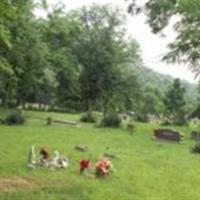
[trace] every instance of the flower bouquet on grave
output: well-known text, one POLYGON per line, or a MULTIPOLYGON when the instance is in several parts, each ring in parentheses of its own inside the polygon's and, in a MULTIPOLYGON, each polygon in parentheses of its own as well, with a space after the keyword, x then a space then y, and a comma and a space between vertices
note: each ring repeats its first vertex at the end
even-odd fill
POLYGON ((48 150, 45 148, 41 148, 41 149, 39 153, 40 154, 42 158, 41 157, 40 165, 44 167, 48 167, 49 165, 50 154, 48 150))
POLYGON ((90 166, 90 160, 88 159, 81 159, 79 163, 80 167, 80 172, 81 174, 88 170, 90 166))
POLYGON ((112 174, 113 170, 113 166, 111 162, 112 161, 107 160, 109 159, 104 158, 102 159, 96 163, 95 168, 95 174, 97 177, 101 177, 110 176, 108 175, 112 174))

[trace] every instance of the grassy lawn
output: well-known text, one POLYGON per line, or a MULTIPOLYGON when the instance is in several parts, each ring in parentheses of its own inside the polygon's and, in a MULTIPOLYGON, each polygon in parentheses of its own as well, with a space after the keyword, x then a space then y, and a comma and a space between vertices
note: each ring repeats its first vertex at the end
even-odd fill
POLYGON ((189 153, 193 143, 189 138, 190 129, 186 127, 176 128, 185 134, 184 144, 179 144, 155 141, 150 138, 155 125, 149 124, 136 124, 136 131, 132 137, 123 129, 96 128, 90 124, 81 124, 77 127, 56 124, 49 126, 45 126, 45 117, 50 116, 56 119, 71 120, 69 121, 79 120, 79 114, 60 114, 40 112, 26 112, 28 120, 24 126, 10 126, 0 125, 0 200, 104 200, 200 200, 200 156, 189 153), (54 171, 49 169, 45 169, 39 168, 35 170, 31 170, 26 167, 28 151, 33 144, 38 148, 45 146, 52 151, 57 150, 66 155, 70 158, 70 165, 67 169, 54 171), (93 163, 97 161, 101 154, 106 152, 117 156, 117 158, 112 160, 116 171, 114 175, 102 180, 80 175, 79 172, 79 158, 90 157, 93 163), (83 144, 89 146, 89 151, 84 153, 76 151, 74 148, 78 144, 83 144))

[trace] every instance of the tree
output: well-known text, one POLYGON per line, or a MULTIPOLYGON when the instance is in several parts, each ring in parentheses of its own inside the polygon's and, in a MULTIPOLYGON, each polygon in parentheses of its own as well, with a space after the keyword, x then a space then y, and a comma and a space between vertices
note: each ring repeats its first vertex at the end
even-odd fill
POLYGON ((185 88, 181 86, 181 83, 179 79, 175 79, 172 85, 172 86, 169 87, 165 94, 163 101, 165 107, 166 115, 172 119, 175 124, 180 124, 185 123, 185 109, 184 111, 185 105, 185 100, 184 98, 185 88))
POLYGON ((174 26, 177 33, 177 37, 173 42, 168 45, 170 50, 167 55, 162 58, 170 62, 181 62, 189 64, 193 72, 198 76, 200 73, 200 69, 199 65, 200 57, 199 50, 200 52, 200 28, 199 30, 200 22, 200 0, 150 0, 146 3, 144 8, 139 8, 135 5, 137 5, 137 0, 134 0, 130 7, 133 8, 128 11, 135 10, 144 11, 148 17, 147 21, 151 28, 154 33, 161 33, 165 27, 169 25, 171 19, 176 17, 176 22, 174 26))
POLYGON ((120 68, 124 66, 123 64, 127 62, 130 57, 129 55, 128 46, 124 38, 124 24, 123 15, 119 12, 117 13, 115 9, 110 8, 106 6, 101 7, 97 6, 93 6, 90 8, 84 8, 74 14, 81 25, 81 31, 77 40, 75 50, 75 54, 79 63, 82 68, 80 76, 80 81, 82 98, 84 101, 85 109, 88 110, 89 108, 98 109, 103 108, 105 113, 108 107, 110 101, 114 96, 114 92, 117 87, 116 86, 120 82, 119 78, 121 73, 120 68))
POLYGON ((75 21, 75 16, 70 13, 63 13, 61 9, 60 11, 56 10, 55 12, 51 13, 47 22, 46 23, 46 29, 44 35, 45 40, 48 45, 49 50, 50 54, 49 60, 51 65, 49 69, 54 75, 56 83, 54 84, 55 88, 56 102, 59 106, 69 110, 77 110, 81 109, 81 105, 80 88, 79 79, 81 68, 80 70, 80 65, 78 62, 76 52, 80 51, 74 47, 76 42, 77 42, 77 38, 80 33, 80 26, 79 22, 75 21))
POLYGON ((197 87, 197 94, 198 92, 197 96, 195 109, 192 113, 190 117, 193 118, 199 118, 200 120, 200 80, 197 87))
POLYGON ((14 40, 14 35, 12 31, 13 25, 17 20, 19 17, 24 15, 23 9, 27 11, 25 8, 31 1, 27 1, 25 2, 21 1, 17 1, 13 2, 11 1, 5 0, 0 2, 0 30, 1 28, 0 35, 0 80, 1 84, 0 89, 0 97, 3 104, 7 104, 12 101, 16 93, 17 81, 17 77, 15 73, 15 67, 11 61, 11 58, 13 54, 13 48, 15 45, 16 40, 14 40))
POLYGON ((154 115, 158 115, 162 113, 163 111, 163 104, 161 100, 162 98, 162 96, 159 90, 150 85, 145 85, 143 89, 143 99, 142 97, 143 108, 146 114, 154 115))
POLYGON ((0 94, 1 104, 6 105, 8 105, 8 100, 12 98, 15 93, 16 82, 16 78, 13 70, 11 65, 9 63, 4 57, 0 57, 0 94))

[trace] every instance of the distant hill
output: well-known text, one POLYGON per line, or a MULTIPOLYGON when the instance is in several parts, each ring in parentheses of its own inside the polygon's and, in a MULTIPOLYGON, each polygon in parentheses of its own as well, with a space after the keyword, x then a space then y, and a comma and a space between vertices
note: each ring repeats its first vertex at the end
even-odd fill
MULTIPOLYGON (((166 75, 153 71, 153 70, 146 67, 140 67, 136 68, 136 70, 137 73, 140 81, 142 85, 149 84, 157 88, 162 93, 164 93, 169 85, 173 83, 174 78, 168 75, 166 75)), ((192 106, 196 103, 197 93, 197 86, 196 84, 192 84, 186 81, 182 81, 183 86, 186 88, 186 100, 188 104, 192 106)))

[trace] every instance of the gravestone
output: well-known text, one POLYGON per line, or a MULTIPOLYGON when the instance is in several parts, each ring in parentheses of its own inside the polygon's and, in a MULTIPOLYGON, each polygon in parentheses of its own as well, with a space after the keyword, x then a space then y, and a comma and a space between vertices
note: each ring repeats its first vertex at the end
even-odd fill
POLYGON ((157 139, 165 140, 169 141, 180 142, 182 139, 182 135, 178 132, 173 130, 167 129, 158 129, 154 130, 154 137, 157 139))
POLYGON ((84 152, 88 151, 88 147, 83 145, 79 145, 75 146, 75 148, 77 151, 84 152))

